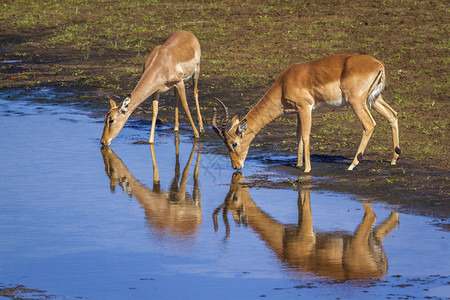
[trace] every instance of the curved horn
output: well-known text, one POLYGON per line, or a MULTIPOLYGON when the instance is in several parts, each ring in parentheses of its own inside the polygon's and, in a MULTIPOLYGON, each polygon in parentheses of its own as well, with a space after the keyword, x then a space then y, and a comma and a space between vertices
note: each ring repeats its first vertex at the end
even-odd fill
POLYGON ((222 137, 223 135, 224 139, 228 139, 229 137, 227 130, 228 120, 229 122, 229 115, 228 110, 224 103, 221 100, 216 97, 215 98, 222 106, 225 112, 225 117, 222 124, 222 137))
POLYGON ((225 139, 225 138, 220 130, 217 126, 216 117, 217 112, 215 106, 213 109, 212 126, 213 130, 223 139, 225 139))

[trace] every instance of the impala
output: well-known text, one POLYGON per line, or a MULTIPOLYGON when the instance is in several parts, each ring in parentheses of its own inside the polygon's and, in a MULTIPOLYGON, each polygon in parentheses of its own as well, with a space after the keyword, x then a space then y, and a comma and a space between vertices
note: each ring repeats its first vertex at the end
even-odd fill
POLYGON ((299 189, 298 202, 298 224, 283 224, 272 217, 256 205, 255 201, 251 197, 249 190, 241 173, 237 172, 233 174, 231 186, 223 204, 213 212, 213 218, 216 232, 218 228, 217 217, 222 209, 225 224, 227 237, 231 234, 227 216, 231 210, 235 222, 251 228, 284 265, 293 273, 304 277, 306 272, 311 272, 319 276, 323 276, 342 281, 351 279, 378 278, 386 275, 388 264, 387 258, 382 246, 384 238, 399 225, 399 213, 393 212, 380 224, 375 229, 376 216, 369 203, 363 203, 364 214, 360 223, 353 233, 338 230, 334 231, 320 231, 314 230, 309 189, 299 189))
POLYGON ((196 37, 189 32, 178 30, 171 34, 164 43, 153 50, 146 59, 143 74, 130 96, 126 97, 118 106, 114 100, 110 100, 110 109, 105 118, 105 123, 101 140, 102 145, 110 145, 111 141, 117 136, 132 113, 141 103, 151 96, 153 99, 153 112, 151 130, 149 143, 153 143, 155 128, 158 112, 159 95, 173 87, 175 95, 175 121, 174 130, 178 131, 179 127, 178 112, 178 103, 181 99, 181 103, 187 115, 191 126, 192 126, 195 138, 199 138, 199 134, 192 119, 187 103, 184 82, 192 77, 193 79, 195 101, 200 132, 204 132, 198 99, 198 91, 197 86, 200 69, 200 58, 201 54, 200 45, 196 37))
POLYGON ((102 147, 101 151, 103 158, 105 167, 105 171, 110 180, 110 187, 113 191, 117 185, 121 186, 125 193, 136 198, 144 210, 149 227, 159 238, 164 237, 168 238, 168 241, 174 241, 177 243, 187 242, 195 238, 200 228, 202 222, 201 199, 198 181, 199 170, 200 152, 197 156, 193 177, 193 187, 191 196, 187 191, 187 185, 189 177, 189 171, 194 155, 196 144, 194 143, 189 157, 180 179, 180 165, 178 147, 179 140, 176 138, 176 157, 174 177, 168 190, 161 190, 160 184, 159 171, 156 160, 154 146, 152 143, 150 146, 153 168, 153 188, 151 189, 138 181, 131 173, 120 158, 114 153, 110 147, 102 147))
POLYGON ((298 143, 297 162, 297 167, 302 167, 304 154, 305 172, 309 172, 311 168, 310 159, 310 135, 312 119, 312 111, 320 107, 341 107, 349 104, 363 125, 363 136, 356 154, 348 170, 354 169, 359 163, 376 124, 369 110, 371 107, 388 120, 392 129, 394 149, 394 154, 391 164, 395 165, 400 154, 397 112, 390 107, 383 99, 381 94, 385 85, 385 69, 383 63, 369 56, 356 54, 351 55, 335 55, 304 63, 297 63, 290 66, 280 75, 272 86, 253 108, 241 119, 236 115, 231 122, 231 128, 227 131, 228 119, 228 108, 218 99, 225 111, 225 117, 221 129, 217 128, 215 108, 213 114, 212 126, 215 131, 224 141, 228 149, 233 168, 238 169, 243 168, 250 144, 258 132, 265 126, 283 113, 292 112, 297 112, 297 139, 298 143))

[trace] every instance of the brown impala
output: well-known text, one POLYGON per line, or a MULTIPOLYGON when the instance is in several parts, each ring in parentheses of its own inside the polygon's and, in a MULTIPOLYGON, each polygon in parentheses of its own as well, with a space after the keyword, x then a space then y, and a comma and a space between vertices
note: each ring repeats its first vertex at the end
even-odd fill
POLYGON ((155 232, 160 237, 166 237, 171 241, 178 243, 188 242, 195 238, 202 222, 201 201, 200 192, 198 184, 199 166, 200 153, 198 153, 194 172, 194 181, 192 195, 188 195, 187 190, 187 186, 189 170, 194 154, 196 144, 194 144, 187 163, 180 177, 180 167, 178 149, 178 138, 176 141, 176 154, 175 175, 169 191, 162 191, 160 188, 160 182, 158 168, 155 156, 154 145, 150 145, 153 167, 153 189, 148 188, 137 180, 131 173, 119 157, 112 151, 110 147, 102 147, 101 150, 104 161, 106 173, 110 179, 110 186, 113 191, 118 183, 127 194, 136 196, 135 197, 143 207, 150 229, 155 232))
POLYGON ((282 262, 286 263, 289 270, 296 274, 302 275, 307 272, 311 272, 318 276, 325 276, 336 280, 343 281, 351 279, 378 278, 386 275, 388 265, 387 258, 382 246, 383 240, 399 223, 398 213, 392 212, 386 220, 375 228, 376 216, 369 203, 363 203, 364 213, 362 220, 353 234, 340 231, 322 232, 314 231, 310 199, 310 194, 308 190, 299 190, 298 203, 298 224, 290 224, 286 225, 279 222, 258 207, 251 197, 248 188, 243 185, 244 179, 240 172, 236 172, 233 176, 229 192, 223 204, 213 213, 213 219, 217 230, 217 217, 222 209, 227 235, 231 235, 227 218, 228 211, 232 212, 235 221, 244 225, 249 226, 276 255, 282 262))
POLYGON ((221 130, 217 127, 215 110, 214 110, 212 126, 215 131, 224 141, 229 151, 233 169, 239 169, 243 168, 250 144, 258 132, 266 125, 285 112, 296 112, 298 121, 297 130, 298 151, 297 166, 303 166, 303 154, 305 158, 305 172, 309 172, 311 168, 310 159, 310 135, 313 110, 320 107, 338 107, 350 105, 363 125, 363 137, 353 161, 347 170, 352 170, 362 160, 362 156, 376 124, 369 110, 373 108, 388 120, 391 126, 393 135, 394 155, 391 164, 395 165, 400 153, 397 114, 383 99, 381 94, 385 85, 385 69, 383 63, 369 56, 354 54, 352 55, 337 55, 325 57, 311 62, 294 64, 290 66, 280 75, 272 86, 253 108, 241 119, 236 115, 231 122, 231 127, 227 132, 228 112, 224 104, 219 100, 225 111, 225 118, 221 130))
POLYGON ((178 103, 180 99, 193 130, 195 138, 199 138, 199 134, 192 119, 187 103, 185 91, 184 81, 192 77, 194 86, 194 95, 197 111, 198 122, 200 131, 204 131, 199 107, 197 86, 200 69, 200 55, 201 57, 200 45, 197 38, 192 34, 188 32, 179 30, 172 33, 162 45, 158 46, 150 53, 145 62, 144 68, 144 72, 137 85, 129 97, 125 98, 118 106, 113 100, 110 100, 111 107, 105 118, 105 123, 101 143, 104 145, 110 145, 111 141, 117 136, 133 111, 144 101, 152 95, 153 101, 153 112, 150 139, 149 137, 149 143, 154 143, 154 134, 158 111, 159 94, 166 91, 174 86, 175 100, 175 121, 174 130, 178 131, 179 127, 178 114, 178 103))

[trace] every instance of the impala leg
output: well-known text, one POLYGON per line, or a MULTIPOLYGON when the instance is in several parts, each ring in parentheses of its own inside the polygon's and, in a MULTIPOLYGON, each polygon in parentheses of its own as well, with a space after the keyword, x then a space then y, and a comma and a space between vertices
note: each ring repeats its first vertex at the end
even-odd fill
POLYGON ((194 93, 194 97, 196 106, 197 114, 197 118, 199 126, 199 130, 201 133, 205 132, 203 125, 202 117, 201 115, 198 97, 198 90, 197 85, 198 87, 198 82, 200 71, 200 65, 197 65, 197 70, 194 75, 193 77, 194 93))
POLYGON ((180 97, 181 103, 187 115, 191 126, 194 132, 194 136, 195 138, 199 138, 199 134, 197 129, 196 128, 191 115, 189 109, 187 102, 185 91, 184 83, 181 80, 176 86, 176 88, 180 97))
POLYGON ((300 108, 299 106, 298 109, 300 118, 301 128, 301 137, 304 151, 303 149, 305 163, 305 167, 304 172, 310 172, 311 170, 310 155, 310 142, 311 122, 312 122, 311 118, 312 108, 311 106, 300 108))
POLYGON ((180 98, 179 93, 176 87, 174 87, 175 102, 174 111, 174 131, 176 131, 176 133, 179 129, 179 102, 180 98))
POLYGON ((297 165, 295 166, 299 167, 303 166, 303 146, 301 121, 300 116, 298 111, 297 116, 297 141, 298 145, 297 152, 297 165))
POLYGON ((394 154, 393 158, 390 165, 395 165, 398 158, 401 152, 399 145, 399 137, 398 120, 398 116, 397 112, 390 107, 383 99, 380 95, 377 99, 372 106, 375 110, 388 120, 392 129, 393 138, 394 154))
POLYGON ((376 124, 365 103, 361 101, 363 104, 356 106, 351 106, 360 120, 363 126, 364 131, 363 132, 363 136, 359 147, 352 163, 348 168, 348 170, 353 170, 359 163, 362 159, 363 154, 376 124))
POLYGON ((152 97, 153 97, 153 103, 152 101, 153 107, 153 113, 152 118, 151 131, 149 141, 150 145, 154 143, 154 136, 156 123, 158 112, 159 93, 155 93, 152 97))

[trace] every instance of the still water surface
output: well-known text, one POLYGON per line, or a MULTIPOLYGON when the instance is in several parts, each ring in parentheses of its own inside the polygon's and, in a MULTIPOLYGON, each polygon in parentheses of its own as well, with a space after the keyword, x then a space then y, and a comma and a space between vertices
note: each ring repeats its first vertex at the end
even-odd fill
POLYGON ((227 157, 213 153, 203 142, 194 142, 190 130, 176 136, 169 127, 159 126, 154 147, 139 142, 148 140, 149 127, 132 120, 109 148, 101 149, 99 141, 103 125, 101 120, 73 106, 48 104, 55 95, 51 89, 32 92, 6 91, 0 92, 0 157, 2 169, 0 189, 0 283, 4 286, 22 284, 27 287, 41 289, 57 298, 72 299, 170 299, 198 298, 239 299, 318 297, 325 298, 360 298, 449 297, 449 234, 431 225, 428 218, 396 213, 394 209, 381 204, 357 202, 352 195, 335 194, 325 191, 261 189, 252 188, 244 179, 263 171, 271 175, 270 166, 257 160, 248 161, 243 173, 233 173, 227 157))

